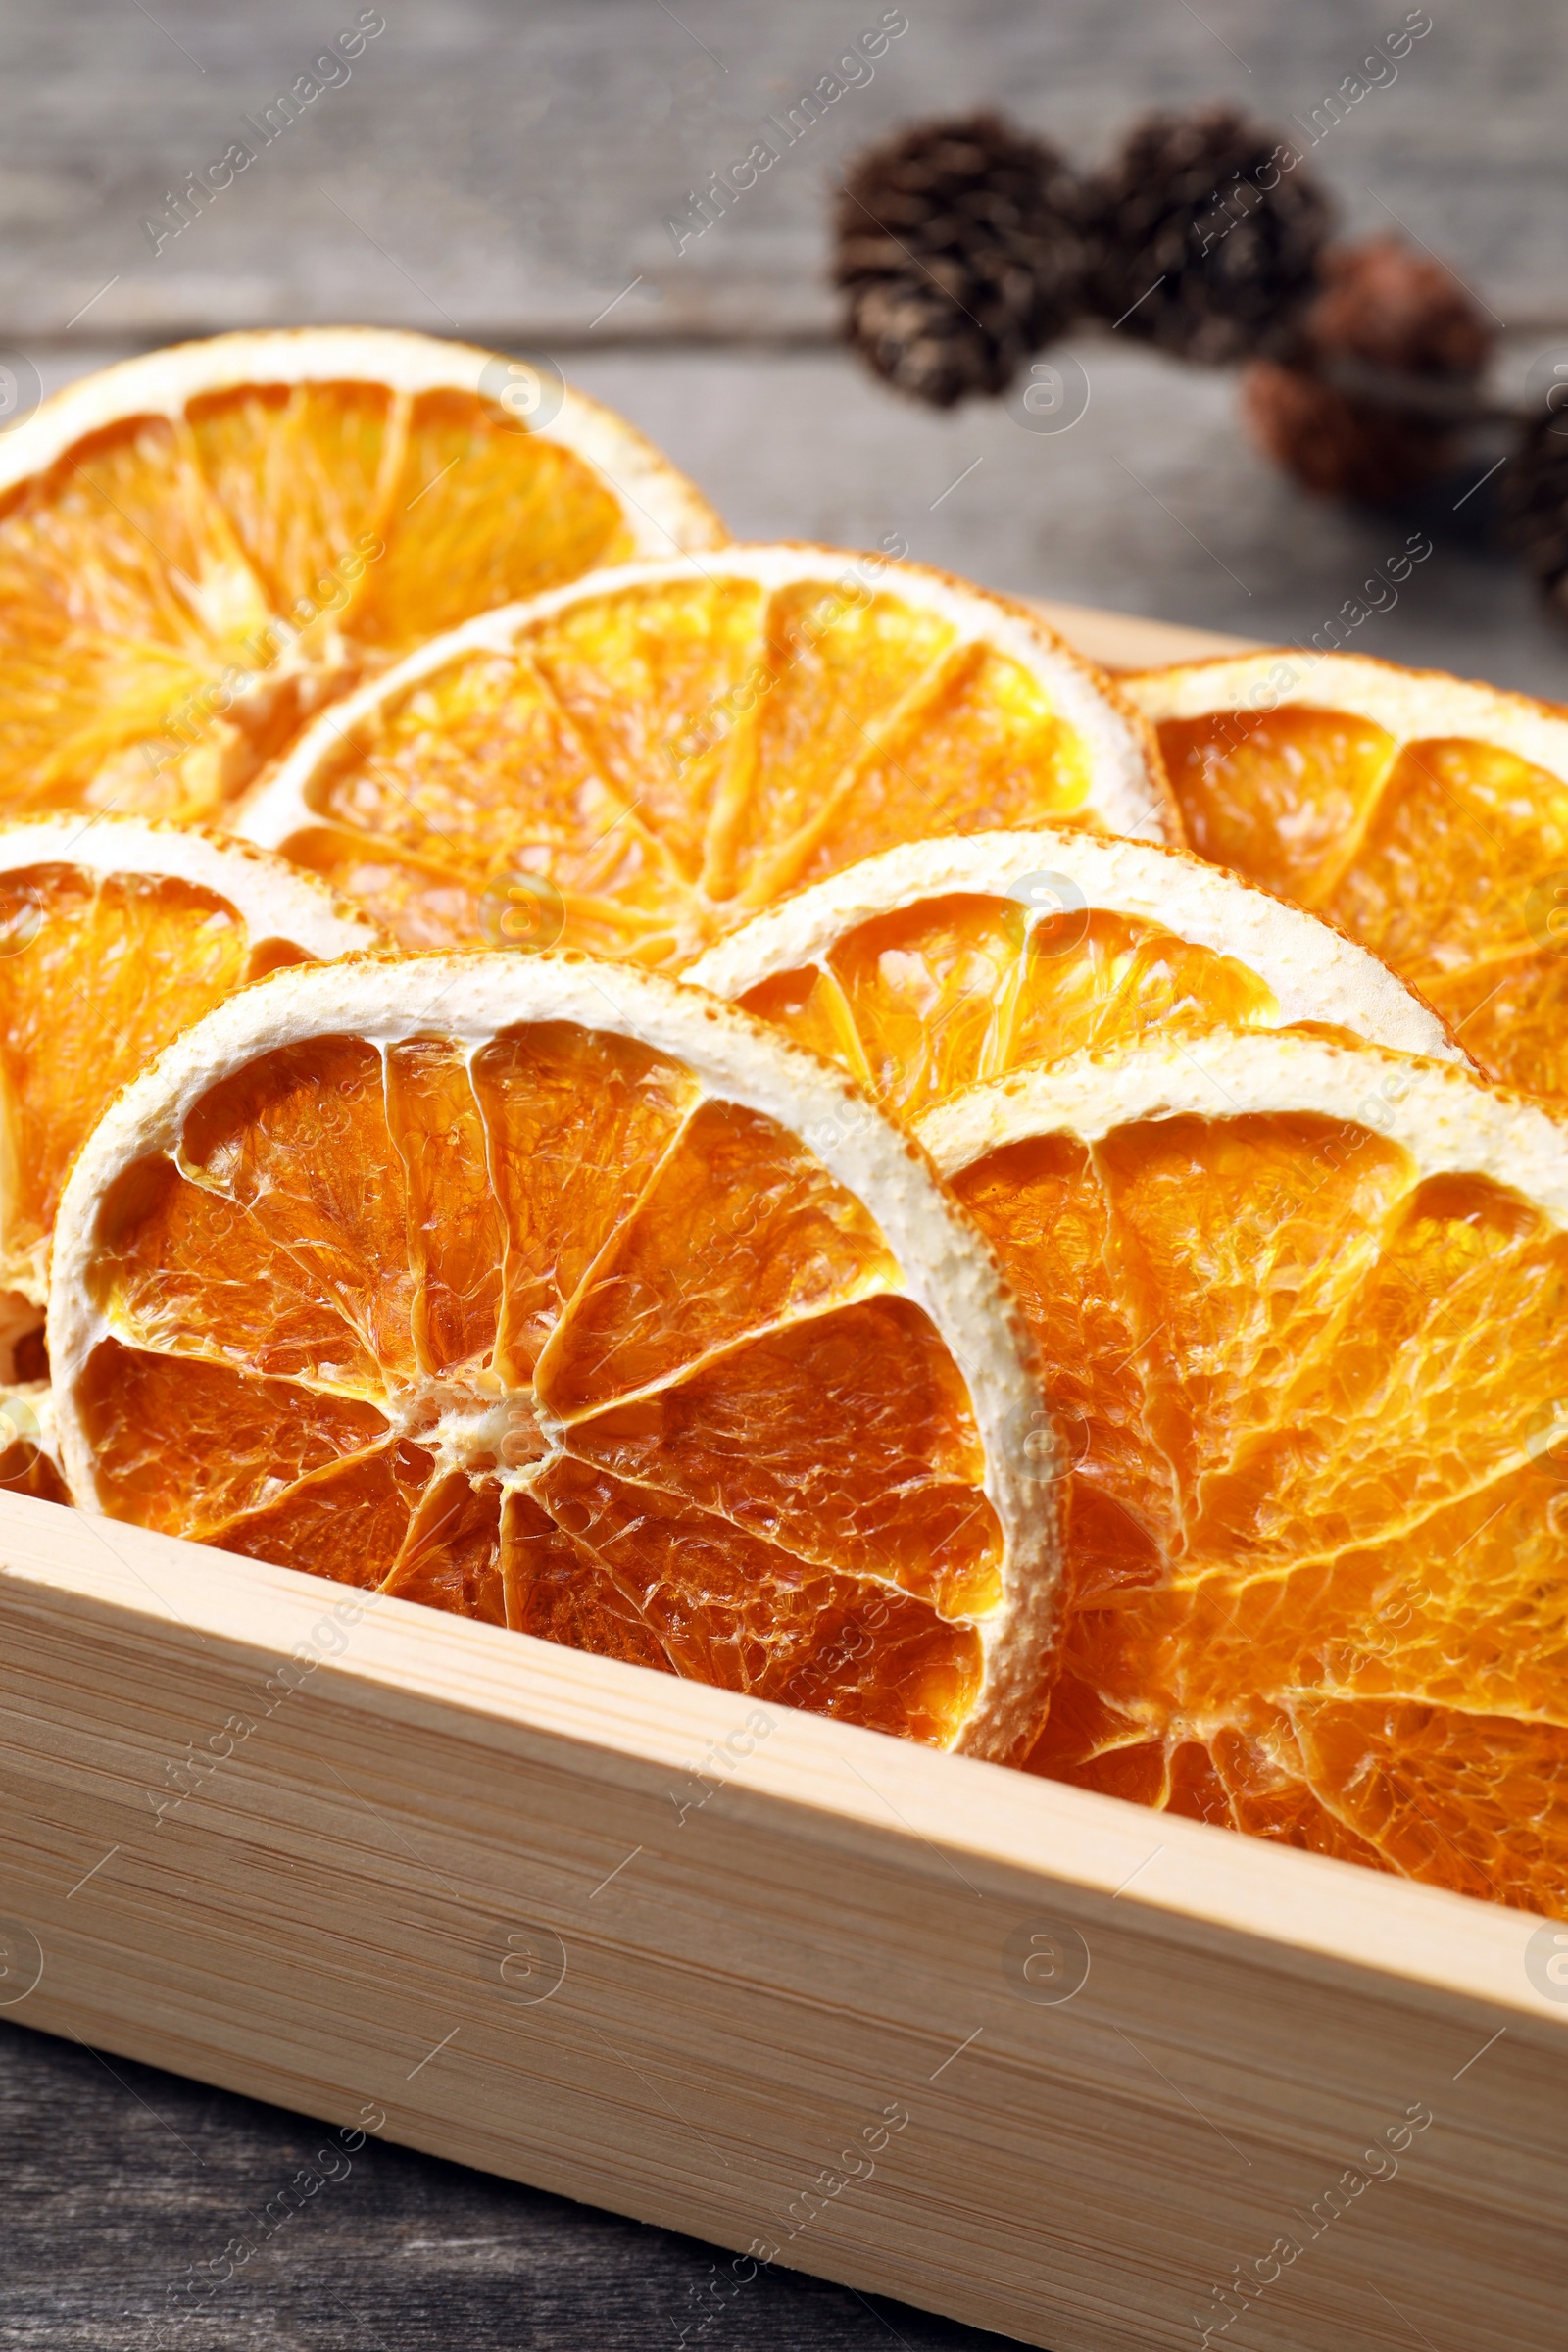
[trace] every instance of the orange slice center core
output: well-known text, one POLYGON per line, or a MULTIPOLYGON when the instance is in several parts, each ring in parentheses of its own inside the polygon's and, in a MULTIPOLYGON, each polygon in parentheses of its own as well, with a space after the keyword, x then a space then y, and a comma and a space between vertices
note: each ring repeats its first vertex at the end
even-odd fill
POLYGON ((532 1389, 504 1390, 481 1379, 473 1384, 432 1381, 412 1388, 391 1398, 389 1409, 399 1434, 430 1449, 442 1470, 461 1470, 471 1474, 514 1472, 545 1458, 555 1447, 541 1417, 542 1411, 532 1389))

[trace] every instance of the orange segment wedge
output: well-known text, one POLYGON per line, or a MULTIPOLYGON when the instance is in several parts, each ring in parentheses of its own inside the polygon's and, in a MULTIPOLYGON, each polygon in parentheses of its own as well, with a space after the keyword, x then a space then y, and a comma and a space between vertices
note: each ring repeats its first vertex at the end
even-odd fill
POLYGON ((1435 672, 1415 672, 1359 657, 1269 652, 1140 674, 1123 685, 1156 728, 1194 848, 1337 921, 1423 991, 1484 1070, 1508 1084, 1568 1103, 1568 713, 1557 707, 1435 672))
POLYGON ((284 852, 364 901, 411 947, 478 943, 577 947, 648 964, 679 964, 788 892, 900 841, 1058 818, 1109 831, 1180 837, 1151 735, 1106 679, 1079 660, 1026 609, 910 564, 809 547, 774 546, 622 567, 484 618, 430 644, 324 717, 246 802, 236 821, 246 836, 284 852))
POLYGON ((435 632, 612 561, 720 543, 723 529, 695 491, 623 421, 565 387, 491 353, 401 331, 355 328, 238 334, 154 353, 70 385, 0 445, 0 812, 84 808, 193 818, 217 811, 293 738, 306 714, 435 632))
POLYGON ((757 917, 691 965, 688 977, 767 1019, 850 1071, 883 1108, 907 1122, 962 1087, 1149 1034, 1195 1039, 1212 1028, 1326 1026, 1439 1058, 1463 1058, 1435 1014, 1382 963, 1327 925, 1182 852, 1062 828, 1036 832, 999 832, 908 845, 865 860, 757 917))
POLYGON ((1156 1038, 956 1094, 917 1128, 1011 1277, 1034 1326, 1075 1461, 1059 1672, 1033 1768, 1085 1786, 1522 1907, 1568 1918, 1568 1134, 1537 1106, 1452 1066, 1301 1035, 1213 1034, 1182 1048, 1156 1038))
POLYGON ((481 954, 376 959, 279 973, 216 1010, 117 1100, 74 1166, 57 1228, 49 1330, 62 1455, 74 1498, 112 1516, 928 1742, 1007 1757, 1038 1730, 1056 1566, 1054 1455, 1028 1439, 1041 1423, 1034 1356, 987 1253, 905 1137, 812 1056, 699 990, 586 957, 481 954))

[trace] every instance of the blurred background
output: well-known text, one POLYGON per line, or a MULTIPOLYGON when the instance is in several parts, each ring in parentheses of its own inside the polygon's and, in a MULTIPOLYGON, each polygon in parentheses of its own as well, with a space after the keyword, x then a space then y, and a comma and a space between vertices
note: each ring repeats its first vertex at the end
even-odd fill
MULTIPOLYGON (((875 384, 837 344, 838 304, 827 282, 829 204, 847 157, 914 116, 993 102, 1083 163, 1104 154, 1142 108, 1226 98, 1304 140, 1323 100, 1406 15, 1400 0, 907 0, 907 31, 724 217, 679 251, 666 222, 882 16, 880 1, 612 0, 388 0, 378 10, 289 0, 250 9, 204 0, 7 0, 0 12, 0 334, 52 387, 69 375, 161 341, 247 325, 365 319, 553 354, 570 378, 626 413, 695 477, 740 537, 807 536, 865 546, 898 529, 918 557, 1007 590, 1102 605, 1262 639, 1307 638, 1404 538, 1410 520, 1320 502, 1293 487, 1244 438, 1234 372, 1182 366, 1094 330, 1071 339, 1092 395, 1081 422, 1055 436, 1027 431, 994 401, 934 415, 875 384), (250 129, 337 34, 373 20, 385 26, 268 147, 250 129), (153 249, 172 195, 238 139, 261 149, 232 185, 153 249)), ((1567 13, 1538 0, 1434 3, 1431 31, 1309 150, 1352 236, 1394 231, 1446 259, 1498 324, 1503 384, 1568 332, 1567 13)), ((1568 644, 1495 536, 1495 482, 1447 486, 1418 512, 1438 548, 1359 649, 1568 698, 1568 644)))
MULTIPOLYGON (((1411 520, 1311 500, 1248 446, 1232 374, 1180 366, 1102 332, 1074 339, 1090 405, 1069 432, 1029 432, 998 402, 932 414, 876 384, 841 347, 827 274, 829 203, 847 158, 912 117, 993 103, 1083 163, 1103 154, 1141 109, 1226 98, 1293 133, 1406 13, 1393 0, 906 0, 906 30, 759 184, 682 250, 665 223, 883 15, 881 0, 0 0, 0 347, 45 388, 155 343, 247 325, 371 320, 553 355, 569 377, 628 415, 708 491, 737 535, 868 544, 902 531, 912 555, 1006 590, 1113 608, 1259 639, 1308 638, 1404 540, 1411 520), (335 38, 366 31, 353 62, 268 141, 254 126, 335 38), (175 230, 180 188, 240 140, 256 160, 175 230)), ((177 2352, 424 2352, 637 2347, 995 2347, 1001 2341, 790 2274, 762 2275, 731 2305, 710 2294, 711 2249, 373 2144, 353 2175, 173 2341, 177 2352)), ((12 2352, 124 2352, 155 2343, 169 2286, 317 2143, 306 2123, 9 2025, 0 2026, 0 2159, 8 2185, 0 2341, 12 2352)), ((1432 30, 1311 149, 1350 235, 1395 230, 1446 259, 1497 323, 1503 387, 1568 337, 1568 13, 1542 0, 1431 0, 1432 30)), ((1568 643, 1496 537, 1496 480, 1433 493, 1418 513, 1436 547, 1357 648, 1568 699, 1568 643)))

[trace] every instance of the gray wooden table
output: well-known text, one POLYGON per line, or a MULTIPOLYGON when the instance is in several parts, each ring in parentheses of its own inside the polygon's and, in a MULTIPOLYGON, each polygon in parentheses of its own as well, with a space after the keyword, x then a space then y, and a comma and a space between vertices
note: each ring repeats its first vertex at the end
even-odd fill
MULTIPOLYGON (((1269 638, 1310 637, 1409 525, 1308 501, 1250 451, 1237 426, 1234 385, 1092 337, 1076 344, 1092 394, 1081 422, 1055 437, 1023 431, 1004 405, 934 416, 894 400, 834 348, 834 308, 823 281, 825 199, 847 154, 911 114, 992 100, 1085 158, 1143 105, 1227 96, 1281 122, 1311 115, 1405 9, 1348 0, 906 0, 907 29, 743 204, 679 253, 665 223, 690 189, 748 147, 761 119, 814 84, 882 7, 759 0, 387 0, 375 11, 321 1, 0 0, 0 345, 31 362, 46 389, 108 359, 174 337, 247 324, 366 319, 552 351, 569 375, 644 426, 709 492, 738 534, 869 543, 898 528, 916 556, 1004 588, 1269 638), (306 74, 319 93, 188 226, 159 238, 169 197, 306 74), (333 35, 380 18, 353 59, 315 69, 333 35)), ((462 2343, 476 2352, 692 2344, 716 2352, 761 2347, 974 2346, 999 2340, 783 2274, 764 2276, 700 2331, 710 2255, 700 2246, 380 2145, 218 2301, 170 2335, 174 2352, 404 2352, 462 2343)), ((170 2279, 294 2167, 309 2125, 6 2026, 0 2029, 0 2336, 4 2352, 111 2352, 154 2345, 170 2279)), ((1449 258, 1503 325, 1505 378, 1568 338, 1568 14, 1544 0, 1432 1, 1433 31, 1314 151, 1353 232, 1400 225, 1449 258)), ((1437 547, 1396 607, 1367 625, 1364 648, 1568 699, 1568 639, 1544 617, 1493 533, 1493 491, 1452 488, 1422 514, 1437 547)))
POLYGON ((688 2352, 844 2352, 903 2343, 911 2352, 1004 2352, 1002 2339, 786 2272, 760 2273, 730 2303, 714 2300, 714 2251, 696 2242, 371 2140, 313 2204, 298 2212, 191 2318, 168 2296, 189 2263, 257 2228, 253 2217, 310 2159, 322 2133, 299 2118, 5 2024, 0 2028, 0 2345, 14 2352, 606 2352, 685 2345, 688 2352))

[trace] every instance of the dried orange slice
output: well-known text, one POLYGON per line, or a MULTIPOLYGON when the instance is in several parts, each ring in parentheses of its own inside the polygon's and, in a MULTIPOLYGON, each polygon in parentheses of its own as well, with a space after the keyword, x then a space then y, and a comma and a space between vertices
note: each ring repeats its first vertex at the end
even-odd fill
POLYGON ((287 963, 335 957, 384 945, 379 927, 285 862, 239 843, 143 819, 30 818, 0 826, 0 1483, 56 1494, 41 1326, 49 1242, 61 1190, 74 1155, 110 1099, 178 1033, 248 980, 287 963))
POLYGON ((1180 835, 1150 734, 1106 679, 1078 659, 1028 610, 916 565, 810 547, 771 546, 620 568, 477 621, 429 645, 322 718, 235 820, 248 837, 287 853, 370 906, 408 946, 493 942, 577 947, 652 964, 682 961, 790 890, 903 840, 1058 817, 1116 832, 1180 835))
POLYGON ((62 817, 0 824, 0 1288, 42 1305, 49 1236, 60 1194, 74 1155, 111 1098, 179 1033, 242 985, 280 966, 383 948, 381 927, 291 865, 244 844, 194 829, 137 819, 62 817))
POLYGON ((1405 1051, 1462 1059, 1438 1017, 1377 959, 1317 919, 1179 851, 1062 829, 990 833, 907 845, 863 861, 759 916, 693 963, 686 976, 755 1012, 846 1068, 883 1108, 906 1122, 969 1084, 1149 1033, 1194 1038, 1212 1028, 1315 1025, 1341 1029, 1405 1051))
POLYGON ((719 543, 723 529, 696 492, 627 424, 529 364, 407 332, 357 328, 235 334, 154 353, 72 384, 0 442, 0 812, 81 808, 190 817, 218 810, 326 699, 472 613, 574 577, 598 564, 719 543))
POLYGON ((1037 1729, 1055 1571, 1054 1460, 1028 1437, 1039 1422, 1036 1366, 991 1260, 906 1138, 816 1058, 699 990, 586 957, 480 954, 366 960, 278 974, 220 1006, 116 1101, 74 1166, 58 1221, 48 1332, 63 1457, 75 1498, 112 1515, 597 1651, 944 1745, 1007 1756, 1037 1729))
POLYGON ((1344 655, 1307 656, 1291 650, 1229 658, 1127 678, 1124 688, 1155 724, 1194 848, 1337 921, 1425 993, 1483 1069, 1507 1084, 1568 1102, 1568 713, 1553 706, 1447 676, 1344 655))
POLYGON ((1537 1105, 1450 1065, 1283 1032, 1138 1043, 964 1091, 925 1116, 918 1131, 1012 1278, 1033 1323, 1075 1459, 1059 1673, 1034 1769, 1100 1789, 1548 1914, 1568 1913, 1568 1134, 1537 1105))

